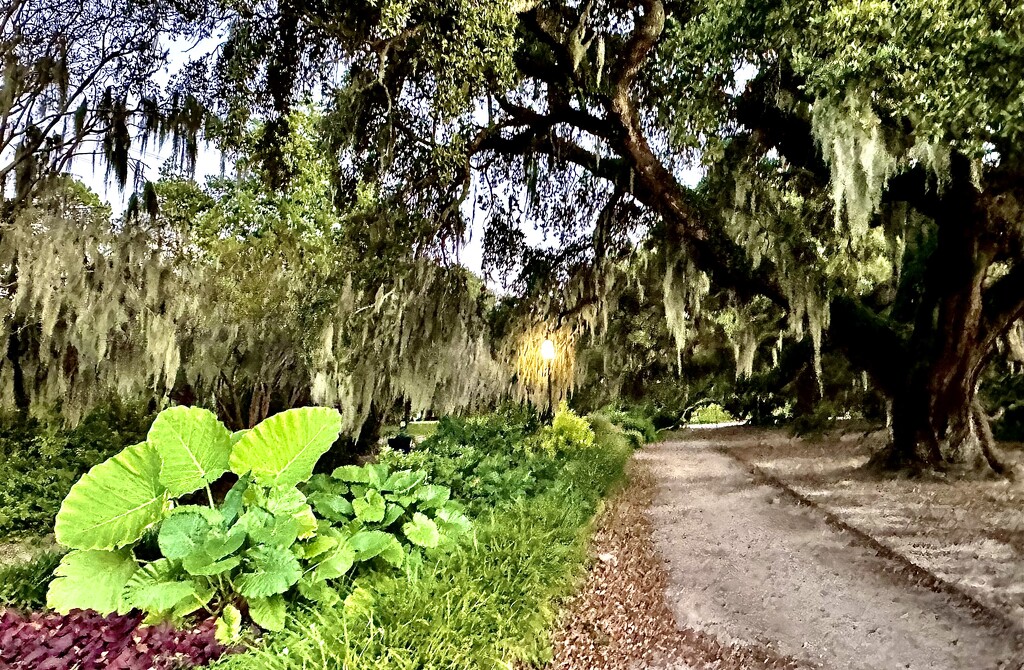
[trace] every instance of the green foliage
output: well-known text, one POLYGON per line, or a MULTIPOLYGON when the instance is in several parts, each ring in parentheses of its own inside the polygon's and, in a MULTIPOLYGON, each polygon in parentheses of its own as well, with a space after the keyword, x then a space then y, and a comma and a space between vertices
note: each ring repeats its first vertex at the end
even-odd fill
POLYGON ((337 438, 341 428, 341 420, 338 411, 327 408, 309 408, 304 413, 284 412, 267 419, 245 434, 231 447, 230 455, 231 469, 237 473, 251 472, 257 483, 270 487, 285 487, 294 486, 310 477, 316 462, 330 447, 337 438))
POLYGON ((178 497, 209 485, 220 478, 229 468, 228 459, 232 446, 229 432, 211 411, 200 408, 188 407, 174 407, 160 413, 150 430, 147 440, 160 456, 160 483, 171 497, 178 497))
MULTIPOLYGON (((308 668, 342 668, 367 670, 385 667, 480 670, 505 668, 522 663, 538 668, 550 658, 549 635, 561 602, 571 592, 584 565, 591 521, 603 497, 623 476, 623 466, 632 451, 619 430, 599 431, 595 446, 562 459, 549 487, 492 509, 476 519, 474 543, 465 543, 427 565, 414 577, 372 572, 357 578, 349 595, 336 604, 306 608, 290 617, 283 632, 266 636, 259 646, 242 655, 224 657, 215 667, 227 670, 278 670, 308 668)), ((465 427, 465 420, 442 420, 439 433, 464 431, 494 435, 514 422, 492 416, 465 427)))
POLYGON ((48 605, 64 613, 73 608, 91 608, 103 613, 141 609, 153 620, 179 619, 200 608, 221 613, 217 634, 224 639, 237 637, 240 621, 232 604, 246 599, 251 620, 267 629, 283 628, 288 600, 338 601, 338 588, 357 565, 375 563, 412 569, 423 562, 423 552, 449 551, 469 529, 469 521, 449 499, 450 490, 426 483, 426 474, 408 470, 395 473, 380 465, 339 468, 333 476, 311 474, 317 458, 338 438, 341 422, 337 410, 322 408, 294 409, 269 418, 235 440, 210 412, 176 407, 159 414, 146 442, 134 445, 91 469, 70 491, 57 517, 56 539, 73 550, 62 558, 47 596, 48 605), (236 481, 217 506, 210 487, 219 480, 228 464, 236 481), (141 561, 144 535, 154 535, 161 558, 141 561), (208 505, 189 504, 189 493, 203 487, 208 505))
POLYGON ((581 451, 585 451, 594 446, 594 434, 588 421, 576 414, 563 402, 556 413, 550 426, 544 427, 532 442, 540 449, 551 455, 563 455, 581 451))
POLYGON ((114 402, 102 406, 89 414, 74 428, 64 428, 57 420, 45 421, 11 414, 0 417, 0 499, 0 536, 26 532, 46 532, 52 528, 54 518, 62 500, 82 473, 125 447, 144 439, 151 420, 148 414, 136 407, 114 402))
POLYGON ((46 602, 46 592, 62 556, 61 552, 47 551, 29 561, 15 564, 0 568, 0 607, 10 607, 25 610, 34 610, 43 607, 46 602))
POLYGON ((714 424, 732 422, 736 420, 734 416, 724 409, 720 404, 711 402, 700 406, 692 411, 688 418, 688 423, 693 424, 714 424))
POLYGON ((138 541, 150 526, 158 522, 164 513, 168 498, 166 490, 160 481, 161 455, 148 441, 132 446, 91 469, 73 486, 62 504, 55 521, 54 531, 57 542, 74 549, 115 549, 138 541))
POLYGON ((379 557, 385 562, 400 566, 420 564, 425 556, 435 555, 435 550, 446 551, 451 549, 471 527, 459 504, 451 500, 451 489, 427 482, 427 472, 408 469, 393 472, 386 463, 363 466, 343 466, 337 469, 330 475, 314 475, 304 489, 317 514, 351 532, 350 544, 355 552, 354 560, 365 561, 379 557))
POLYGON ((605 408, 598 413, 628 433, 632 433, 638 436, 640 441, 636 446, 640 446, 644 443, 658 441, 658 432, 653 421, 646 413, 648 408, 641 406, 637 406, 629 409, 623 409, 605 408))
POLYGON ((427 472, 431 481, 450 489, 452 497, 467 504, 470 513, 476 515, 519 498, 535 495, 551 484, 560 463, 553 452, 549 453, 539 449, 538 423, 535 415, 527 411, 507 408, 501 412, 467 419, 452 417, 441 418, 436 433, 407 454, 384 449, 379 460, 395 469, 408 468, 427 472))
POLYGON ((50 583, 47 593, 47 606, 63 613, 75 608, 95 610, 103 614, 123 610, 126 587, 139 566, 127 550, 115 551, 90 549, 72 551, 64 555, 54 573, 55 579, 50 583))

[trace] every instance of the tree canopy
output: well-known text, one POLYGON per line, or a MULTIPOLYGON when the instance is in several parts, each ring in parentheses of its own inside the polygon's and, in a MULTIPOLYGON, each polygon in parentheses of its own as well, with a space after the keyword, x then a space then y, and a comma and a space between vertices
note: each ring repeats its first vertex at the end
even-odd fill
MULTIPOLYGON (((398 395, 412 393, 423 374, 443 385, 465 378, 423 372, 438 360, 470 350, 482 362, 518 348, 483 344, 471 319, 473 291, 452 293, 440 285, 472 215, 485 218, 485 268, 510 277, 514 296, 489 326, 495 333, 544 332, 574 343, 602 333, 618 295, 628 288, 638 240, 661 275, 668 328, 682 347, 690 321, 709 304, 720 310, 740 371, 750 373, 767 323, 793 339, 809 338, 818 361, 823 349, 835 349, 869 376, 892 403, 892 465, 923 463, 1000 468, 976 393, 980 377, 1024 316, 1024 279, 1020 139, 1024 122, 1024 10, 997 1, 842 2, 657 0, 508 1, 414 0, 248 3, 185 1, 165 5, 129 1, 130 9, 152 18, 146 39, 204 36, 219 46, 191 62, 161 95, 144 93, 165 54, 130 41, 139 67, 119 67, 126 113, 111 116, 98 92, 85 107, 105 119, 138 119, 136 134, 108 125, 89 132, 111 141, 110 164, 154 128, 188 146, 203 136, 252 169, 210 212, 228 208, 242 227, 260 226, 263 206, 301 241, 285 194, 300 193, 322 213, 328 200, 342 223, 312 235, 336 264, 360 262, 359 290, 379 313, 398 290, 393 317, 359 342, 379 342, 374 355, 336 367, 337 356, 323 356, 313 387, 329 402, 345 387, 353 407, 365 408, 383 387, 398 395), (432 349, 417 362, 399 334, 406 326, 421 334, 442 323, 448 354, 432 349), (558 244, 547 251, 528 248, 522 229, 537 224, 558 244), (315 156, 296 162, 291 144, 296 134, 316 135, 315 156), (306 128, 294 112, 312 99, 323 115, 306 128), (340 382, 361 364, 364 369, 355 388, 340 382), (410 313, 411 287, 423 288, 410 313)), ((27 84, 4 84, 8 99, 54 88, 38 54, 27 84)), ((280 265, 273 244, 244 250, 280 265)), ((336 330, 337 346, 355 356, 352 337, 336 330)), ((559 373, 560 393, 573 384, 572 366, 559 373)), ((38 155, 41 146, 26 138, 19 155, 38 155)), ((346 287, 335 299, 358 313, 346 287)), ((468 386, 449 397, 465 401, 476 391, 468 386)), ((4 48, 17 57, 22 43, 13 38, 4 48)), ((288 278, 285 291, 304 285, 288 278)))

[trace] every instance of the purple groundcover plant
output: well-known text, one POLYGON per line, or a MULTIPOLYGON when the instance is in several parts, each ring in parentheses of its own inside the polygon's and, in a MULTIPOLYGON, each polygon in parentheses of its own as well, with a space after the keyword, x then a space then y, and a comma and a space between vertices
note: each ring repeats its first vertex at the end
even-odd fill
POLYGON ((207 619, 186 630, 176 629, 169 624, 141 626, 142 614, 104 616, 92 611, 74 610, 65 616, 47 611, 24 615, 9 608, 0 612, 0 668, 15 670, 164 670, 205 665, 229 650, 214 639, 215 624, 213 619, 207 619))

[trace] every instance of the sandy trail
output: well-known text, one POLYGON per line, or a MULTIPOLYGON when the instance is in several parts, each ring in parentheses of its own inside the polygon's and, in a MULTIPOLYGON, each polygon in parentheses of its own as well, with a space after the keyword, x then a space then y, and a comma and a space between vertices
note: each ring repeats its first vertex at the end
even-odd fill
POLYGON ((818 510, 792 504, 776 489, 755 483, 748 471, 735 460, 716 451, 709 438, 665 442, 648 446, 638 457, 649 464, 658 484, 651 512, 656 546, 668 570, 667 599, 680 624, 708 632, 720 639, 762 644, 813 667, 874 670, 896 669, 961 670, 1013 669, 1024 668, 1024 658, 1005 634, 991 629, 951 603, 942 595, 914 585, 894 573, 894 565, 848 536, 829 527, 818 510))

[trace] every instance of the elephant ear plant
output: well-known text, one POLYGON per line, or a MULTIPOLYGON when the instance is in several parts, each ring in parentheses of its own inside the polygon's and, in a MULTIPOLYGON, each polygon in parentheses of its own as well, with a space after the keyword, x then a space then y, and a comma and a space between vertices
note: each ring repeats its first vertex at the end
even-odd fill
MULTIPOLYGON (((201 609, 218 617, 217 634, 225 642, 235 639, 241 630, 242 612, 264 629, 281 630, 289 602, 299 597, 319 601, 339 599, 337 586, 359 564, 379 560, 399 568, 421 561, 419 549, 440 550, 468 530, 468 521, 447 500, 447 490, 423 485, 424 474, 408 471, 389 476, 390 485, 371 490, 320 476, 309 485, 310 497, 299 487, 311 479, 314 465, 340 435, 341 415, 331 408, 295 408, 270 417, 252 429, 231 434, 210 411, 179 406, 159 413, 144 443, 132 446, 93 468, 73 486, 56 517, 56 541, 71 549, 61 561, 47 595, 48 606, 64 614, 73 608, 125 613, 136 608, 147 613, 149 621, 179 620, 201 609), (213 487, 224 476, 236 480, 221 501, 214 500, 213 487), (399 534, 385 532, 413 507, 399 534), (396 494, 405 502, 398 513, 396 494)), ((362 468, 343 471, 369 481, 362 468)))

